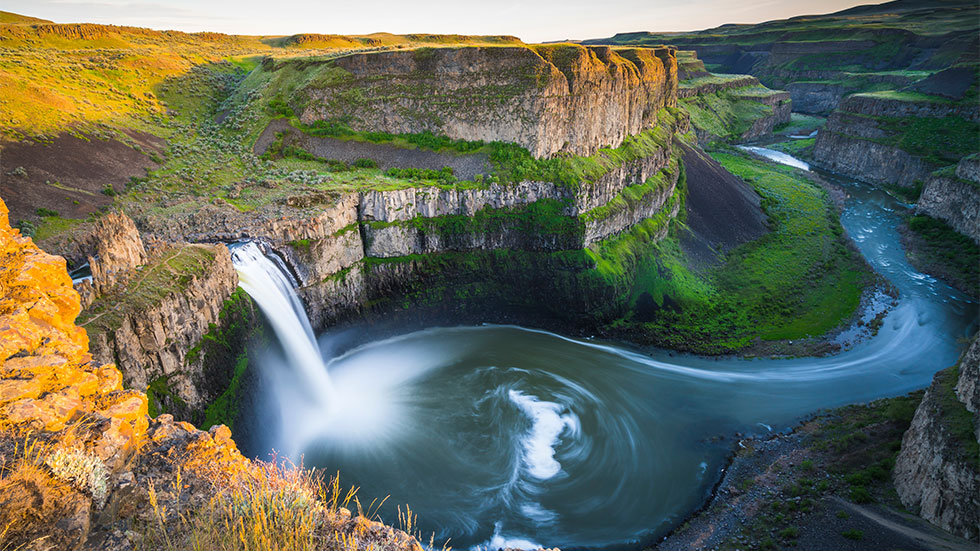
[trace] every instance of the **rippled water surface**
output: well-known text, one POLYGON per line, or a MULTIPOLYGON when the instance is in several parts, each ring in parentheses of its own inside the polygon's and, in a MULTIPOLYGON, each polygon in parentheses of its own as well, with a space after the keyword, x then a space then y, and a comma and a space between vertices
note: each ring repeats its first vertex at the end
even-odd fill
POLYGON ((336 395, 330 402, 304 399, 311 387, 300 371, 271 356, 265 361, 263 394, 272 401, 282 424, 267 426, 269 445, 332 472, 337 470, 366 497, 391 496, 381 511, 384 520, 394 521, 394 505, 408 503, 419 516, 421 529, 456 547, 557 546, 567 549, 597 546, 625 547, 659 537, 703 502, 723 465, 731 440, 716 440, 738 431, 760 433, 788 428, 801 416, 823 408, 896 395, 925 386, 935 371, 953 364, 976 321, 976 306, 958 292, 908 266, 897 235, 899 203, 871 187, 842 181, 849 194, 842 222, 866 258, 900 290, 900 299, 875 337, 833 357, 784 360, 712 359, 661 352, 648 357, 619 347, 567 339, 550 333, 507 326, 436 328, 368 343, 337 356, 332 352, 345 337, 327 333, 320 340, 336 395))

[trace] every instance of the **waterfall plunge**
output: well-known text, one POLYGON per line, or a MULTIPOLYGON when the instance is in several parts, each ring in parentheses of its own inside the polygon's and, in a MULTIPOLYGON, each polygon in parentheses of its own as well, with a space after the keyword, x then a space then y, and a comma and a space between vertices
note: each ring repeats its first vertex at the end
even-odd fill
POLYGON ((325 361, 302 304, 284 267, 265 255, 256 243, 249 242, 233 248, 232 259, 239 276, 239 284, 254 300, 267 318, 284 352, 284 357, 272 351, 259 352, 256 364, 263 377, 263 394, 268 397, 269 406, 276 408, 281 425, 264 427, 275 439, 275 448, 295 461, 299 461, 310 445, 317 443, 333 447, 353 447, 381 443, 406 431, 409 418, 404 406, 415 392, 411 383, 433 367, 450 361, 437 351, 423 350, 358 354, 356 361, 347 359, 346 354, 325 361))
POLYGON ((278 265, 267 258, 255 243, 249 242, 234 248, 231 259, 239 276, 239 285, 258 305, 269 321, 287 356, 289 362, 303 381, 314 400, 323 404, 329 404, 336 395, 307 316, 288 276, 278 265))

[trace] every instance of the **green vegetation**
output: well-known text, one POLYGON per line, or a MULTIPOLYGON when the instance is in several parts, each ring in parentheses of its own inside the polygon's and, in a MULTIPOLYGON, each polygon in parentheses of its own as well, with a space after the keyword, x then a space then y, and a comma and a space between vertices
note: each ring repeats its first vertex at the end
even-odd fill
POLYGON ((692 125, 702 133, 723 141, 737 141, 748 131, 756 120, 773 114, 772 108, 751 98, 727 90, 714 93, 697 95, 679 100, 679 104, 690 113, 692 125))
MULTIPOLYGON (((771 221, 772 231, 756 241, 733 250, 722 265, 701 273, 690 270, 675 236, 656 244, 637 263, 638 278, 633 289, 634 311, 615 324, 666 346, 714 353, 742 349, 756 339, 779 340, 819 336, 847 321, 856 309, 865 286, 873 279, 870 271, 849 245, 823 190, 792 169, 729 153, 714 153, 715 157, 725 168, 749 182, 763 198, 763 206, 771 221)), ((608 249, 598 267, 618 264, 613 259, 634 258, 608 249)))
POLYGON ((557 238, 569 248, 574 248, 580 245, 584 235, 584 224, 577 218, 568 216, 566 212, 568 205, 564 202, 552 199, 542 199, 520 207, 495 209, 488 207, 481 209, 471 216, 463 215, 451 215, 428 218, 419 216, 408 221, 391 223, 373 222, 370 226, 378 229, 386 227, 402 225, 412 226, 424 233, 438 235, 444 240, 451 240, 456 237, 473 235, 480 236, 491 236, 509 232, 530 242, 550 243, 557 238))
POLYGON ((976 152, 980 146, 980 124, 960 117, 953 116, 944 118, 924 117, 876 117, 879 127, 892 137, 879 140, 888 145, 893 145, 914 155, 922 157, 936 165, 946 164, 957 161, 961 158, 976 152))
POLYGON ((669 160, 667 165, 656 174, 648 178, 644 182, 626 187, 618 194, 606 203, 582 214, 581 217, 586 221, 600 220, 608 218, 611 214, 639 206, 650 194, 667 189, 672 183, 676 181, 684 167, 675 153, 669 160))
MULTIPOLYGON (((41 21, 13 14, 0 18, 0 38, 5 53, 0 62, 0 132, 5 138, 42 137, 63 131, 114 135, 126 139, 117 128, 157 129, 167 109, 181 111, 181 107, 163 99, 174 84, 198 67, 225 63, 243 73, 253 70, 260 56, 291 56, 295 55, 332 57, 355 50, 376 50, 383 47, 464 44, 479 45, 522 44, 517 38, 452 35, 394 35, 383 33, 366 37, 338 37, 334 40, 309 40, 310 34, 271 40, 256 36, 235 36, 216 33, 187 33, 93 24, 37 25, 41 21)), ((188 91, 188 102, 195 102, 207 98, 188 91)), ((281 100, 273 106, 284 113, 289 111, 281 100)))
POLYGON ((53 236, 69 231, 85 221, 82 220, 65 218, 55 215, 51 216, 44 216, 37 225, 27 221, 21 221, 22 227, 25 223, 33 228, 32 235, 37 243, 41 243, 53 236))
MULTIPOLYGON (((839 520, 827 525, 822 517, 831 496, 858 503, 875 503, 901 510, 902 506, 891 482, 891 473, 905 433, 922 398, 922 390, 905 396, 880 400, 867 404, 849 406, 824 413, 808 421, 795 434, 801 439, 787 450, 791 455, 778 454, 764 470, 768 473, 754 487, 760 507, 753 513, 740 531, 730 535, 719 547, 724 550, 774 548, 776 540, 792 546, 800 535, 798 525, 839 526, 838 521, 843 521, 842 537, 857 540, 863 538, 862 530, 848 526, 851 516, 845 509, 838 509, 834 516, 839 520), (804 459, 813 469, 785 469, 789 457, 804 459), (812 478, 814 472, 819 476, 819 483, 812 478)), ((751 447, 742 453, 753 453, 751 447)))
POLYGON ((128 281, 124 282, 101 296, 78 317, 77 324, 86 330, 90 339, 101 333, 110 333, 118 329, 127 315, 146 310, 158 304, 168 295, 180 291, 194 278, 199 277, 205 273, 215 260, 214 252, 207 247, 195 245, 185 245, 160 252, 155 260, 144 267, 128 281))
MULTIPOLYGON (((397 147, 419 148, 456 154, 484 154, 494 167, 494 172, 486 178, 487 182, 513 183, 527 180, 552 182, 567 187, 573 188, 584 182, 592 182, 611 170, 624 164, 650 155, 666 147, 672 138, 673 131, 685 115, 679 109, 665 108, 658 113, 658 126, 627 138, 617 148, 606 147, 589 156, 560 155, 545 159, 536 159, 525 148, 512 143, 457 140, 429 133, 396 135, 377 132, 355 132, 341 121, 321 121, 309 126, 293 121, 294 126, 313 136, 389 144, 397 147)), ((440 180, 446 183, 447 178, 430 170, 412 169, 388 169, 387 176, 420 180, 440 180)))
POLYGON ((971 239, 956 231, 944 222, 925 215, 916 215, 908 218, 906 224, 910 231, 910 237, 907 249, 907 254, 911 262, 925 271, 939 275, 964 291, 975 296, 980 290, 980 249, 971 239))
POLYGON ((788 136, 795 135, 807 135, 813 131, 821 129, 826 123, 826 118, 822 117, 793 112, 789 122, 777 125, 774 129, 775 133, 788 136))
POLYGON ((211 324, 207 333, 188 353, 185 363, 202 362, 204 378, 211 385, 206 390, 209 395, 216 396, 203 413, 198 411, 191 412, 194 420, 206 428, 220 423, 233 428, 241 403, 245 375, 249 363, 247 341, 260 335, 251 299, 240 287, 223 303, 217 324, 211 324))
POLYGON ((767 147, 799 157, 806 157, 809 152, 815 144, 816 138, 807 138, 803 139, 792 139, 771 144, 767 146, 767 147))
POLYGON ((205 428, 221 424, 233 429, 235 420, 239 412, 242 387, 242 382, 248 367, 249 362, 247 352, 242 352, 235 361, 232 378, 226 391, 220 395, 206 409, 203 422, 201 426, 205 428))
POLYGON ((148 406, 148 412, 150 416, 155 417, 160 414, 175 411, 181 412, 186 410, 187 405, 176 392, 171 389, 169 385, 169 376, 165 375, 150 381, 146 390, 148 406))
POLYGON ((949 437, 949 441, 954 443, 958 448, 960 459, 973 465, 976 471, 980 471, 980 443, 977 443, 974 416, 957 397, 955 388, 959 380, 961 368, 957 365, 937 373, 934 388, 938 390, 937 395, 938 417, 949 437))

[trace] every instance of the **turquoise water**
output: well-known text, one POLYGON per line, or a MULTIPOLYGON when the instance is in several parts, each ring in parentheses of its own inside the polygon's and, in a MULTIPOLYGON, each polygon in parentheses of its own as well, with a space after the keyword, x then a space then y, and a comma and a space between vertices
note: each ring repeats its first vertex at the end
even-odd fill
POLYGON ((408 503, 417 514, 422 532, 459 547, 631 547, 657 539, 703 503, 726 461, 736 432, 759 434, 790 428, 798 419, 817 410, 901 394, 926 386, 935 372, 954 363, 977 322, 977 305, 950 287, 913 269, 904 258, 897 230, 902 205, 883 192, 859 183, 837 180, 849 193, 841 222, 869 262, 899 290, 899 297, 876 336, 831 357, 767 360, 705 358, 662 351, 647 356, 619 346, 595 343, 512 326, 434 328, 371 342, 336 355, 351 333, 328 333, 319 337, 336 396, 329 405, 304 399, 311 386, 286 360, 270 355, 263 364, 263 393, 280 421, 266 426, 267 445, 330 472, 341 471, 344 482, 359 486, 362 502, 391 495, 379 512, 385 521, 395 521, 395 505, 408 503))

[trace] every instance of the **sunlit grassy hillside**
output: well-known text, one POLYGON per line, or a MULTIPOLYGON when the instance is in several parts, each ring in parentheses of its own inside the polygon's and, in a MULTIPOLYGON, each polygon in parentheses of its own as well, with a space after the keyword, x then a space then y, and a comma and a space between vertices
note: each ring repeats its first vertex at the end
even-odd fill
POLYGON ((354 50, 383 49, 452 44, 483 45, 520 44, 518 38, 502 36, 480 37, 460 35, 396 35, 381 33, 363 36, 349 36, 306 34, 283 37, 225 35, 217 33, 188 33, 94 24, 56 24, 7 12, 0 13, 0 137, 7 140, 50 135, 72 128, 83 132, 103 124, 144 129, 165 112, 167 105, 160 97, 162 87, 190 71, 193 67, 225 61, 251 68, 263 56, 329 55, 354 50))

